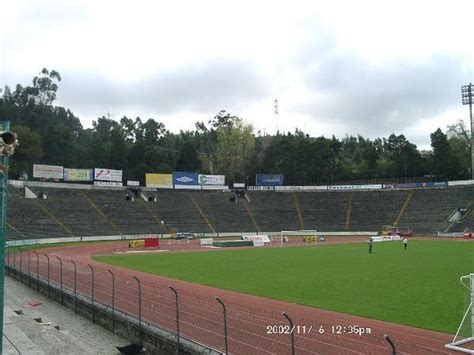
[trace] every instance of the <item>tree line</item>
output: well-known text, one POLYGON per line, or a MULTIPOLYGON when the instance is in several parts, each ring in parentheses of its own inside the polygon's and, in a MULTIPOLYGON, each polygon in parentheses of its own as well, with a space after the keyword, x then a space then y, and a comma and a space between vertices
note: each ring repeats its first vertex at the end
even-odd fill
POLYGON ((10 120, 14 131, 19 135, 20 144, 11 160, 10 178, 17 178, 26 172, 31 177, 33 164, 60 165, 73 168, 88 168, 101 167, 124 170, 124 179, 144 181, 145 173, 169 173, 175 171, 184 171, 226 175, 226 182, 244 182, 251 185, 255 183, 255 173, 284 174, 286 185, 332 184, 352 182, 399 182, 428 180, 438 181, 470 178, 470 136, 465 124, 461 119, 443 132, 440 128, 430 134, 431 151, 421 151, 402 134, 391 133, 387 138, 368 139, 361 136, 346 136, 342 138, 312 137, 297 128, 294 132, 279 132, 274 135, 256 133, 251 125, 241 118, 222 110, 205 122, 196 122, 194 129, 173 133, 166 129, 164 124, 152 118, 147 119, 124 117, 117 121, 103 116, 93 122, 93 128, 84 128, 80 120, 70 109, 54 105, 61 77, 57 71, 44 69, 32 79, 32 85, 24 86, 18 83, 14 89, 5 85, 0 100, 0 120, 10 120))

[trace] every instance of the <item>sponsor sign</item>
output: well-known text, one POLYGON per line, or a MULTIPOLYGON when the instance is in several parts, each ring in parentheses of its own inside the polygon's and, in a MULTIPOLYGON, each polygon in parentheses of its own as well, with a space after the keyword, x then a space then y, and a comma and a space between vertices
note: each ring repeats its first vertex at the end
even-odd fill
POLYGON ((198 177, 200 186, 201 185, 224 185, 225 183, 225 176, 223 175, 207 175, 199 174, 198 177))
POLYGON ((94 171, 94 180, 123 182, 122 181, 122 170, 118 170, 99 168, 95 168, 94 171))
POLYGON ((157 238, 146 238, 144 242, 145 247, 159 247, 159 239, 157 238))
POLYGON ((245 183, 234 183, 233 186, 235 188, 245 188, 245 183))
POLYGON ((129 241, 129 247, 132 248, 138 248, 145 247, 145 240, 143 239, 139 240, 133 240, 129 241))
POLYGON ((249 190, 274 190, 274 186, 250 186, 246 188, 249 190))
POLYGON ((425 187, 429 187, 440 188, 447 187, 448 185, 448 183, 446 182, 429 182, 425 183, 422 183, 422 186, 425 187))
POLYGON ((324 186, 326 185, 322 186, 304 186, 303 185, 302 190, 307 191, 325 190, 329 189, 328 188, 328 186, 324 186))
POLYGON ((98 181, 94 181, 94 185, 100 187, 121 187, 124 185, 120 182, 121 183, 117 182, 99 181, 98 181))
POLYGON ((466 185, 470 185, 474 184, 474 180, 459 180, 457 181, 450 181, 448 182, 448 186, 455 186, 466 185))
MULTIPOLYGON (((326 187, 330 190, 364 190, 377 189, 381 189, 383 185, 379 184, 368 184, 366 185, 333 185, 326 187)), ((386 188, 388 187, 383 187, 386 188)))
POLYGON ((351 190, 355 187, 352 185, 331 185, 327 187, 329 188, 327 189, 332 190, 351 190))
POLYGON ((38 165, 34 164, 33 167, 33 177, 35 178, 50 179, 63 179, 63 167, 61 166, 43 165, 38 165))
POLYGON ((242 238, 242 240, 246 240, 253 241, 260 240, 264 242, 265 243, 270 243, 270 239, 269 239, 268 235, 243 235, 242 238))
POLYGON ((202 238, 198 240, 200 241, 200 245, 212 245, 213 243, 213 238, 202 238))
POLYGON ((228 190, 228 186, 224 185, 201 185, 201 189, 204 190, 228 190))
POLYGON ((64 168, 64 181, 91 181, 93 180, 92 175, 92 169, 78 169, 64 168))
POLYGON ((176 185, 175 184, 174 189, 180 189, 197 190, 201 190, 202 188, 202 186, 200 185, 176 185))
POLYGON ((172 186, 173 184, 173 178, 172 174, 157 174, 147 173, 146 175, 145 173, 145 178, 146 186, 149 187, 157 187, 172 186))
POLYGON ((259 186, 282 186, 284 182, 284 176, 281 174, 256 174, 256 185, 259 186))
POLYGON ((199 183, 198 179, 198 175, 197 173, 179 172, 174 172, 173 175, 173 184, 176 185, 198 185, 199 183))
POLYGON ((139 181, 132 181, 128 180, 127 182, 127 186, 138 186, 140 185, 139 181))

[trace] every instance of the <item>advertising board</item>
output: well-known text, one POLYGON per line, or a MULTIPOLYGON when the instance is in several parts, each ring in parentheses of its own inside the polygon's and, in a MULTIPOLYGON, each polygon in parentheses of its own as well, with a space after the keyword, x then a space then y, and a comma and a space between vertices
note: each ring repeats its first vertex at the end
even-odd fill
POLYGON ((92 175, 92 169, 80 169, 68 168, 64 168, 64 181, 91 181, 93 180, 92 175))
POLYGON ((50 179, 63 179, 63 167, 61 166, 45 165, 40 165, 34 164, 33 167, 33 177, 35 178, 50 179))
POLYGON ((94 180, 123 182, 122 181, 122 170, 118 170, 101 168, 95 168, 94 171, 94 180))
POLYGON ((146 186, 149 187, 172 187, 173 183, 173 178, 172 174, 163 174, 147 173, 146 175, 145 173, 145 178, 146 186))
POLYGON ((198 177, 198 173, 180 172, 174 172, 173 175, 173 184, 176 185, 199 185, 198 177))
POLYGON ((284 183, 284 178, 283 174, 256 174, 256 185, 259 186, 282 186, 284 183))
POLYGON ((221 186, 225 185, 225 175, 207 175, 199 174, 198 177, 200 186, 201 185, 221 185, 221 186))

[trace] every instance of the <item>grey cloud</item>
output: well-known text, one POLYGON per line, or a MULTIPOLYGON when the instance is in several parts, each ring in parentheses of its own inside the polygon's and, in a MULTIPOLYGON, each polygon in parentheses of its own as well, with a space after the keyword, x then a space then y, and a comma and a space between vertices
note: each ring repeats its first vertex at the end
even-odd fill
POLYGON ((407 62, 378 66, 370 65, 352 55, 331 54, 327 56, 307 71, 305 86, 318 95, 319 99, 300 105, 297 109, 317 119, 325 118, 346 126, 348 133, 360 133, 372 136, 389 134, 393 132, 401 132, 408 127, 415 125, 418 120, 432 117, 460 104, 460 87, 463 83, 464 77, 461 57, 434 55, 429 63, 422 64, 407 62))
POLYGON ((129 107, 139 107, 160 114, 170 114, 181 111, 210 112, 251 102, 266 94, 266 78, 260 75, 254 67, 240 63, 210 63, 198 67, 154 74, 145 80, 124 83, 111 81, 102 77, 96 76, 91 73, 75 73, 64 76, 60 86, 58 98, 62 104, 71 108, 78 107, 89 111, 98 110, 104 111, 110 108, 116 111, 129 107))

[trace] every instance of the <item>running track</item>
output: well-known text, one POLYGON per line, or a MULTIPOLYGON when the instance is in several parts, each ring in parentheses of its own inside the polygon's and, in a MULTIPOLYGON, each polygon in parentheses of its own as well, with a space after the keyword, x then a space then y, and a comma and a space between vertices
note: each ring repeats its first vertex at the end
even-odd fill
MULTIPOLYGON (((129 314, 138 315, 138 286, 132 276, 138 277, 142 284, 142 318, 148 322, 168 329, 173 332, 176 330, 175 296, 168 287, 172 286, 179 292, 180 322, 180 330, 182 335, 219 350, 224 351, 223 309, 215 299, 216 295, 225 303, 227 309, 229 354, 291 354, 291 342, 289 334, 268 334, 268 325, 288 325, 281 312, 286 312, 300 328, 300 333, 295 332, 296 354, 391 354, 391 350, 383 335, 389 334, 395 341, 398 353, 403 354, 446 354, 453 353, 443 347, 453 339, 451 335, 309 307, 228 291, 99 263, 91 259, 91 254, 107 254, 126 247, 126 242, 110 242, 66 247, 54 247, 40 250, 39 267, 39 274, 43 276, 47 275, 47 260, 43 253, 50 256, 50 279, 59 284, 60 272, 58 255, 63 261, 63 285, 73 290, 73 266, 71 260, 77 262, 77 289, 80 294, 91 295, 91 272, 87 264, 92 265, 95 271, 95 299, 104 304, 111 304, 112 279, 107 269, 111 269, 115 275, 115 308, 129 314), (371 329, 371 335, 333 334, 331 328, 338 325, 343 326, 355 325, 371 329), (303 325, 307 328, 303 335, 303 325), (320 329, 325 330, 322 335, 320 329)), ((182 250, 199 249, 198 242, 194 241, 189 244, 163 245, 162 248, 177 251, 182 250)), ((36 274, 36 255, 30 253, 30 269, 32 274, 36 274)), ((22 253, 22 268, 26 271, 28 267, 27 253, 22 253)), ((16 255, 16 267, 20 265, 20 256, 16 255)), ((10 265, 14 262, 10 254, 10 265)))

